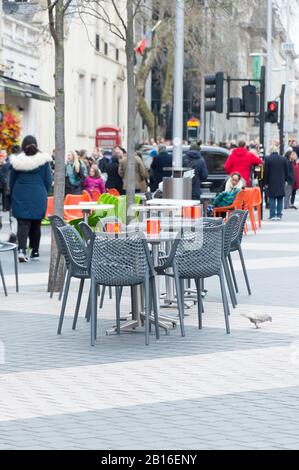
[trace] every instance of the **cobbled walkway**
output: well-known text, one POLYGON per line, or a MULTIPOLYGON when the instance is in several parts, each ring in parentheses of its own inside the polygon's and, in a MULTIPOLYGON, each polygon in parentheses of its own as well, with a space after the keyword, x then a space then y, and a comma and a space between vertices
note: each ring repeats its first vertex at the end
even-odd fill
MULTIPOLYGON (((114 300, 105 299, 104 308, 99 313, 99 340, 95 348, 89 346, 89 326, 84 319, 87 291, 84 296, 77 331, 72 331, 71 326, 78 283, 73 282, 62 336, 56 335, 60 304, 56 296, 52 301, 46 291, 50 236, 49 228, 44 228, 40 262, 20 265, 20 294, 15 294, 12 261, 9 254, 1 256, 9 291, 7 299, 1 291, 0 318, 0 449, 299 449, 299 212, 289 210, 282 222, 265 222, 256 236, 251 233, 244 239, 243 247, 253 292, 252 297, 247 295, 240 267, 236 262, 240 289, 238 308, 231 312, 231 334, 226 336, 219 289, 216 280, 207 280, 208 295, 206 299, 202 332, 196 328, 196 308, 186 311, 186 338, 181 338, 179 329, 172 330, 170 336, 162 334, 159 342, 152 333, 149 347, 145 347, 143 331, 106 337, 105 330, 114 324, 114 300), (274 322, 265 324, 258 330, 239 314, 251 311, 271 314, 274 322)), ((122 313, 130 312, 130 299, 126 291, 122 301, 122 313)), ((0 237, 6 240, 8 229, 7 224, 0 237)))

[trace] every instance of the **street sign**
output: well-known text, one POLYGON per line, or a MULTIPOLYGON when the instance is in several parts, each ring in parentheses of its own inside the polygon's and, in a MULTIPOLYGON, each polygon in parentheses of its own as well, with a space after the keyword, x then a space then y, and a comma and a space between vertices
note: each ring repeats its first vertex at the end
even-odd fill
POLYGON ((284 42, 286 43, 282 43, 282 50, 287 52, 291 52, 294 51, 294 43, 290 42, 284 42))

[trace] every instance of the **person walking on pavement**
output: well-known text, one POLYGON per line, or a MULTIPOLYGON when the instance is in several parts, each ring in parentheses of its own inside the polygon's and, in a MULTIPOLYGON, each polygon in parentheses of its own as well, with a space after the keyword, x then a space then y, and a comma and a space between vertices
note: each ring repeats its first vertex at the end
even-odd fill
MULTIPOLYGON (((146 193, 148 185, 147 180, 147 171, 145 166, 141 158, 137 155, 134 156, 135 174, 135 189, 137 193, 139 192, 146 193)), ((123 186, 124 190, 127 190, 127 180, 128 160, 125 156, 120 162, 118 172, 123 181, 123 186)))
POLYGON ((264 184, 268 187, 269 201, 270 216, 269 217, 270 220, 281 220, 282 216, 283 206, 283 200, 285 196, 285 190, 286 184, 288 180, 288 163, 286 158, 279 155, 279 148, 275 146, 271 148, 270 156, 266 157, 265 161, 265 165, 264 184))
POLYGON ((111 160, 107 165, 105 169, 105 171, 107 174, 107 178, 106 187, 107 189, 111 189, 113 188, 117 190, 121 195, 123 192, 123 181, 118 172, 119 168, 119 164, 120 160, 124 157, 123 152, 118 146, 113 149, 112 154, 111 160))
POLYGON ((287 161, 288 169, 288 177, 287 184, 285 190, 285 199, 284 206, 285 210, 290 208, 291 201, 290 201, 295 181, 295 175, 293 162, 294 158, 294 156, 292 157, 293 153, 295 153, 292 148, 293 147, 289 147, 285 153, 285 157, 287 161))
POLYGON ((295 204, 296 195, 297 191, 299 188, 299 160, 296 152, 293 152, 293 156, 290 158, 293 160, 294 176, 294 184, 292 189, 291 202, 290 208, 298 210, 296 209, 298 209, 296 205, 295 204))
POLYGON ((11 159, 12 168, 10 178, 10 182, 12 213, 17 220, 18 224, 17 232, 18 244, 18 256, 19 262, 25 262, 29 260, 26 255, 27 241, 29 236, 29 246, 32 250, 30 256, 31 260, 39 260, 39 249, 41 234, 41 222, 46 213, 48 193, 51 187, 52 177, 50 164, 51 158, 48 154, 41 152, 38 147, 35 137, 29 135, 24 138, 22 145, 22 152, 11 159))
POLYGON ((200 146, 196 145, 191 146, 190 150, 185 157, 183 162, 184 166, 194 170, 194 175, 192 179, 192 200, 200 200, 201 192, 200 185, 201 187, 201 182, 205 181, 208 177, 208 170, 204 159, 201 154, 200 150, 200 146))
POLYGON ((168 168, 172 167, 172 154, 168 152, 165 145, 160 145, 158 154, 153 160, 151 166, 151 186, 150 188, 152 192, 156 191, 158 189, 159 185, 163 180, 163 178, 171 176, 172 172, 170 171, 164 170, 164 168, 168 168))
POLYGON ((237 148, 233 149, 224 166, 226 173, 229 175, 236 172, 240 174, 245 181, 247 187, 251 187, 251 170, 252 166, 258 166, 263 164, 263 162, 258 156, 251 152, 247 150, 245 141, 240 141, 237 148))

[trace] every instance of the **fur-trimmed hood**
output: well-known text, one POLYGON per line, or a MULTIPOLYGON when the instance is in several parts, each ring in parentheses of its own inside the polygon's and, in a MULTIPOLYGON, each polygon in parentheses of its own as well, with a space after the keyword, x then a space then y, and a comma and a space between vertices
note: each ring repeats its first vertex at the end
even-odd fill
POLYGON ((11 158, 11 164, 14 170, 27 172, 32 171, 47 163, 51 163, 52 159, 47 153, 39 152, 32 156, 28 156, 23 152, 11 158))

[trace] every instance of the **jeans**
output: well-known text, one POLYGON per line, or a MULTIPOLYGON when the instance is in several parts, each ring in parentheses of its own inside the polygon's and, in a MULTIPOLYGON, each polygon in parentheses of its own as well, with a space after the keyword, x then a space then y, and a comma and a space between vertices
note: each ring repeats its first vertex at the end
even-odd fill
POLYGON ((294 205, 296 197, 297 190, 294 189, 292 192, 291 197, 291 205, 294 205))
POLYGON ((18 226, 17 230, 18 246, 19 250, 26 251, 27 243, 27 239, 29 236, 29 247, 33 250, 38 251, 39 249, 41 234, 41 220, 34 220, 18 219, 18 226))
POLYGON ((283 197, 279 197, 273 198, 274 197, 269 197, 270 219, 271 218, 278 217, 282 217, 283 202, 284 198, 283 197))
POLYGON ((292 192, 293 185, 287 184, 285 190, 285 201, 284 205, 285 209, 288 209, 290 206, 290 200, 292 192))

